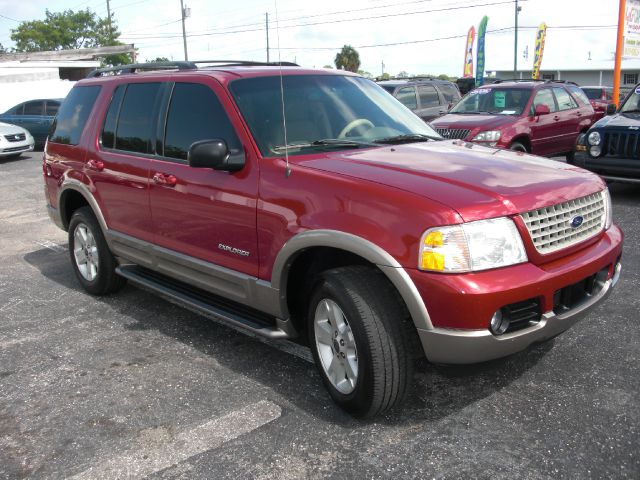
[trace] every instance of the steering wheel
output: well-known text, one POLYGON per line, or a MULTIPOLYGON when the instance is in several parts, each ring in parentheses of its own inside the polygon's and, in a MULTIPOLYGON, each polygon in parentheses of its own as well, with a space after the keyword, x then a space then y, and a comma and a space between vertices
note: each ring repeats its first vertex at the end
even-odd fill
POLYGON ((338 136, 338 138, 345 138, 347 135, 349 133, 357 127, 366 125, 370 128, 374 128, 374 124, 367 119, 363 118, 359 118, 353 120, 346 125, 341 131, 338 136))

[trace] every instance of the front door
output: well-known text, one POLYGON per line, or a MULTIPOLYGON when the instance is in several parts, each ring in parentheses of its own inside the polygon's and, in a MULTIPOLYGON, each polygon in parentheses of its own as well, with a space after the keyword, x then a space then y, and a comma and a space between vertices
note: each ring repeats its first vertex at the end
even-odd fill
MULTIPOLYGON (((242 143, 237 115, 231 107, 223 89, 215 80, 195 76, 183 78, 173 85, 162 135, 161 150, 152 162, 150 205, 156 236, 156 244, 168 250, 159 252, 159 262, 166 260, 166 266, 174 265, 174 271, 164 273, 175 274, 184 266, 197 272, 192 274, 204 279, 208 275, 227 275, 219 267, 256 277, 259 265, 257 247, 256 216, 258 188, 258 171, 255 156, 242 143), (233 155, 247 155, 244 168, 237 172, 218 171, 208 168, 195 168, 188 165, 187 157, 190 145, 198 140, 224 139, 233 155), (229 118, 235 115, 236 128, 229 118), (176 252, 184 257, 174 258, 176 252)), ((224 288, 223 284, 210 280, 217 287, 224 288)))

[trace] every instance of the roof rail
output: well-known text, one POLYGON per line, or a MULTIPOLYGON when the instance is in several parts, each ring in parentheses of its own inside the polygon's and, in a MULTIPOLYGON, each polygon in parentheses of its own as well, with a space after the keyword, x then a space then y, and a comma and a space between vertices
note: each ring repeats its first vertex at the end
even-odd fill
POLYGON ((181 61, 153 62, 129 64, 102 68, 91 71, 87 76, 87 78, 99 77, 108 74, 118 75, 134 73, 139 70, 194 70, 198 69, 198 64, 212 64, 211 67, 234 66, 300 66, 292 62, 261 62, 237 60, 199 60, 197 61, 181 61))
POLYGON ((513 79, 497 79, 492 82, 492 84, 497 84, 507 82, 546 82, 545 80, 529 78, 515 78, 513 79))
POLYGON ((559 83, 572 84, 577 86, 578 84, 575 82, 566 80, 562 79, 564 80, 546 80, 545 83, 559 83))

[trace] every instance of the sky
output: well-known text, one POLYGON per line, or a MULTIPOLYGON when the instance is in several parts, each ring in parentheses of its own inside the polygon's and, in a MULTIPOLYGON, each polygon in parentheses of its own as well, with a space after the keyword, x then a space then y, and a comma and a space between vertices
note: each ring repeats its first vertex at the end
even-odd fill
MULTIPOLYGON (((265 14, 269 15, 270 60, 294 61, 302 66, 319 68, 332 63, 342 45, 350 44, 359 52, 362 70, 379 76, 383 71, 395 75, 399 73, 462 75, 467 31, 473 25, 477 29, 483 15, 489 16, 485 45, 486 69, 501 70, 514 68, 514 42, 515 0, 329 0, 317 1, 283 0, 183 0, 192 14, 185 20, 189 60, 223 59, 267 61, 265 14)), ((562 68, 574 68, 590 61, 611 61, 615 48, 618 0, 519 0, 518 68, 532 67, 537 26, 544 21, 548 27, 542 67, 553 65, 562 68), (528 59, 523 55, 528 47, 528 59)), ((161 56, 176 60, 184 60, 180 0, 110 0, 110 6, 124 43, 133 43, 138 49, 138 60, 145 61, 161 56)), ((0 42, 5 48, 13 46, 9 34, 21 21, 44 19, 46 7, 53 11, 90 9, 100 16, 107 16, 107 0, 0 0, 0 42)))

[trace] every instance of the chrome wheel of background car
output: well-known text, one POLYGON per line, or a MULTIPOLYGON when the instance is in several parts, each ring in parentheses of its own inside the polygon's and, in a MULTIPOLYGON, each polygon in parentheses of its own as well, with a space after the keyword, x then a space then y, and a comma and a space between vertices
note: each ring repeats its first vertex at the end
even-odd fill
POLYGON ((99 263, 99 256, 96 241, 90 229, 84 223, 80 223, 76 227, 73 238, 73 251, 76 264, 78 270, 84 279, 91 282, 95 279, 98 273, 99 263))
POLYGON ((317 352, 323 369, 331 384, 342 394, 350 394, 355 389, 358 376, 358 365, 356 344, 353 333, 344 313, 337 303, 330 299, 325 298, 320 301, 316 308, 314 319, 315 340, 317 352))

